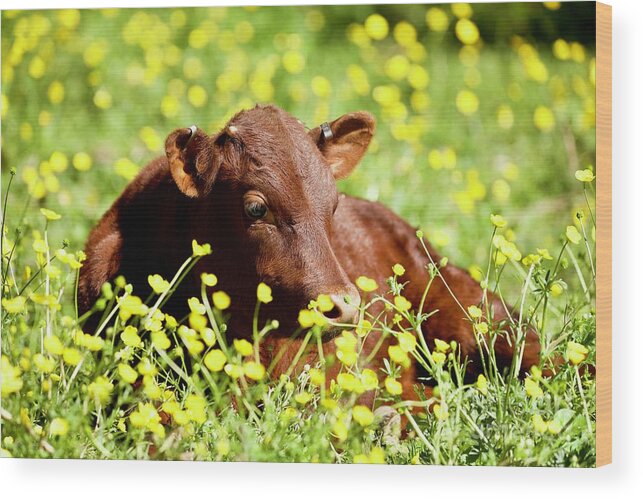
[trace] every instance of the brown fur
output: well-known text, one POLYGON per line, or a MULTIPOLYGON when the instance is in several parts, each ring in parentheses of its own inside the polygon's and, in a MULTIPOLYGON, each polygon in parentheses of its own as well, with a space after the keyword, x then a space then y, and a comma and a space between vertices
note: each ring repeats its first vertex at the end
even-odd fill
MULTIPOLYGON (((400 263, 406 268, 404 293, 416 310, 429 278, 426 268, 429 261, 412 227, 383 205, 339 194, 334 180, 349 175, 364 154, 374 132, 374 119, 366 112, 348 114, 329 124, 334 137, 325 140, 319 127, 309 131, 292 116, 273 106, 259 106, 236 115, 220 133, 209 137, 199 129, 190 141, 190 129, 178 129, 168 136, 165 157, 152 161, 127 187, 91 233, 86 246, 87 260, 80 271, 79 296, 80 313, 88 311, 99 295, 101 284, 123 274, 141 297, 149 294, 147 275, 159 273, 168 280, 191 253, 191 239, 212 244, 213 254, 202 259, 164 309, 180 318, 185 314, 187 297, 199 295, 201 272, 212 272, 219 277, 218 289, 226 290, 232 298, 229 335, 249 338, 258 282, 264 282, 272 286, 274 301, 262 309, 262 319, 279 319, 279 331, 269 334, 263 344, 262 359, 268 365, 280 349, 286 349, 273 374, 285 372, 302 341, 286 339, 296 327, 297 312, 322 293, 332 295, 337 307, 329 315, 332 319, 354 320, 357 292, 353 283, 361 274, 374 278, 383 292, 393 264, 400 263), (244 214, 244 201, 258 197, 264 200, 270 211, 262 221, 251 221, 244 214), (352 304, 344 303, 343 296, 352 298, 352 304)), ((428 293, 425 310, 438 310, 422 327, 430 346, 434 339, 455 340, 470 362, 469 373, 479 372, 479 354, 470 324, 442 281, 436 277, 428 293)), ((482 289, 464 270, 449 264, 440 271, 454 294, 464 307, 482 302, 482 289)), ((539 362, 540 344, 532 329, 527 332, 522 371, 539 362)), ((513 348, 501 335, 494 347, 500 365, 510 365, 513 348)), ((404 396, 411 396, 419 373, 414 365, 403 374, 404 396)), ((495 322, 511 320, 496 296, 490 295, 495 322)), ((386 351, 386 342, 374 359, 374 367, 379 366, 386 351)), ((373 348, 378 335, 369 335, 365 351, 373 348)), ((303 357, 301 363, 315 363, 315 352, 303 357)), ((325 352, 334 351, 334 341, 324 341, 325 352)), ((437 263, 441 257, 428 245, 432 259, 437 263)))

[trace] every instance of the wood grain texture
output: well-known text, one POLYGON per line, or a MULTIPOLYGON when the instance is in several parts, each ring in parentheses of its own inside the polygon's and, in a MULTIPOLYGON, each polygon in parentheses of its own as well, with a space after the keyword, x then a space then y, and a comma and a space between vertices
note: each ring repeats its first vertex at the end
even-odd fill
POLYGON ((596 8, 596 175, 597 247, 596 251, 597 269, 597 296, 596 300, 597 322, 597 338, 596 437, 597 467, 612 462, 612 280, 612 83, 612 7, 598 2, 596 8))

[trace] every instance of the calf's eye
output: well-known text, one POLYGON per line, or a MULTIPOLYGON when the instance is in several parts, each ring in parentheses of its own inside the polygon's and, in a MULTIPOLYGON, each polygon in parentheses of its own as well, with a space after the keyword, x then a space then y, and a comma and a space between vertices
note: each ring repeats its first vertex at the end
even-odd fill
POLYGON ((254 200, 246 203, 244 207, 245 212, 246 216, 253 220, 257 220, 261 219, 265 217, 268 211, 267 207, 264 203, 254 200))

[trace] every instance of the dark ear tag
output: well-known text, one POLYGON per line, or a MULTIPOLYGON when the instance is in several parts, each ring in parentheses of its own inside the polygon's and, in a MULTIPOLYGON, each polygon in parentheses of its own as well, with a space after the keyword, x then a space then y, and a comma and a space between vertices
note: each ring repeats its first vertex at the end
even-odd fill
POLYGON ((328 122, 323 122, 320 126, 323 136, 325 140, 330 140, 333 136, 333 135, 332 131, 328 122))

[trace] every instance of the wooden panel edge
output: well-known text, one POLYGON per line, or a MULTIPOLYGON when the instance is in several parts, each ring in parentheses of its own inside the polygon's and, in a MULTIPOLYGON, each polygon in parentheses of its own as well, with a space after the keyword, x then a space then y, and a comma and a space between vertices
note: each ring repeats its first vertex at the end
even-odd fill
POLYGON ((595 72, 596 88, 596 210, 597 214, 596 241, 597 280, 596 307, 597 320, 596 341, 596 465, 601 466, 612 462, 612 279, 612 6, 596 2, 596 68, 595 72))

